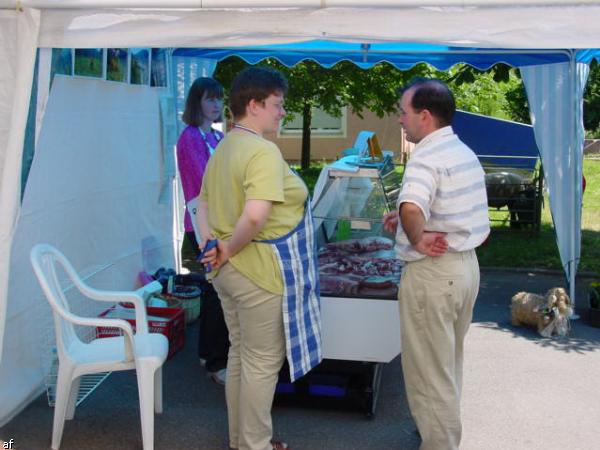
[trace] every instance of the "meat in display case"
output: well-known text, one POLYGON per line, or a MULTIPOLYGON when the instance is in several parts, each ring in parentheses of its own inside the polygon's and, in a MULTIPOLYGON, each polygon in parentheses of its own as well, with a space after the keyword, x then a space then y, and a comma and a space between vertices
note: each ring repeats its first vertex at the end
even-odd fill
POLYGON ((370 165, 366 167, 349 165, 342 161, 324 168, 317 184, 318 197, 314 203, 313 216, 316 224, 321 294, 335 296, 395 299, 401 270, 401 262, 395 257, 393 237, 383 230, 382 218, 384 214, 394 208, 400 183, 400 176, 396 171, 391 159, 387 158, 384 162, 374 167, 370 165), (348 165, 347 169, 342 164, 348 165))
POLYGON ((401 265, 394 255, 392 240, 384 237, 365 237, 334 242, 330 242, 321 247, 318 255, 319 261, 319 274, 321 291, 322 295, 363 297, 372 298, 396 298, 398 281, 400 276, 401 265))
POLYGON ((358 372, 367 416, 374 416, 383 364, 392 361, 400 352, 400 327, 397 294, 401 265, 394 252, 394 237, 383 230, 383 215, 395 207, 401 179, 389 157, 376 164, 364 163, 354 156, 345 158, 323 168, 316 185, 312 209, 318 249, 321 304, 323 363, 314 370, 315 377, 321 374, 343 374, 355 381, 358 372))

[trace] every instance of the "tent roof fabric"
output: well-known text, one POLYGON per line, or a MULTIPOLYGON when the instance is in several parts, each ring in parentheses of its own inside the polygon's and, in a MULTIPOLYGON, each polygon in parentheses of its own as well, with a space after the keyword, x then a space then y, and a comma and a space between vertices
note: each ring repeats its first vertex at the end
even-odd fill
POLYGON ((234 55, 239 57, 251 64, 255 64, 267 58, 274 58, 289 67, 305 60, 312 60, 328 68, 343 60, 349 61, 362 68, 367 69, 378 63, 387 62, 402 70, 407 70, 420 63, 427 63, 440 70, 446 70, 458 63, 466 63, 481 70, 485 70, 498 63, 503 63, 516 67, 563 62, 569 62, 569 53, 561 50, 529 50, 489 49, 445 46, 420 43, 362 43, 316 40, 302 42, 249 47, 235 47, 206 49, 178 48, 173 55, 200 57, 220 61, 234 55))
MULTIPOLYGON (((567 2, 532 6, 522 6, 509 2, 499 1, 489 5, 434 6, 412 5, 382 7, 378 6, 307 8, 298 7, 276 8, 257 7, 209 9, 182 9, 170 8, 130 9, 106 6, 88 9, 41 9, 42 16, 39 39, 39 47, 71 48, 130 47, 226 47, 290 43, 318 39, 354 42, 382 43, 391 42, 413 42, 494 49, 501 48, 577 49, 600 48, 600 34, 597 26, 600 15, 600 3, 567 2)), ((99 4, 94 2, 80 2, 90 6, 99 4)), ((116 1, 106 5, 116 5, 116 1)))

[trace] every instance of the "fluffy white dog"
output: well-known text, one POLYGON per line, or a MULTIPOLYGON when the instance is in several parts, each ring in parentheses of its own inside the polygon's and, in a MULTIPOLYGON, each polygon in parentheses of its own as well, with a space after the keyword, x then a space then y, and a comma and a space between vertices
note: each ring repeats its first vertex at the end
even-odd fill
POLYGON ((564 288, 551 288, 545 296, 524 292, 520 292, 512 297, 511 308, 511 314, 512 324, 516 326, 521 326, 521 325, 533 327, 544 337, 550 337, 554 335, 564 336, 568 334, 570 327, 569 322, 569 318, 573 313, 573 309, 569 297, 564 288))

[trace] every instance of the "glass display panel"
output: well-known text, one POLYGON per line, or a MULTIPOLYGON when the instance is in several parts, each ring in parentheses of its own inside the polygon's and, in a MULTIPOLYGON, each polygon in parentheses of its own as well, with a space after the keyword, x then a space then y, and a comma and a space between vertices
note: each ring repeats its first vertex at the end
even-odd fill
POLYGON ((394 169, 394 165, 390 162, 389 167, 386 162, 378 168, 361 168, 356 172, 346 172, 324 168, 328 173, 328 178, 318 200, 313 209, 317 238, 320 286, 321 294, 325 296, 367 298, 396 299, 401 269, 401 263, 396 257, 394 249, 394 237, 383 229, 383 215, 395 207, 395 201, 390 205, 390 193, 399 188, 399 178, 394 169))

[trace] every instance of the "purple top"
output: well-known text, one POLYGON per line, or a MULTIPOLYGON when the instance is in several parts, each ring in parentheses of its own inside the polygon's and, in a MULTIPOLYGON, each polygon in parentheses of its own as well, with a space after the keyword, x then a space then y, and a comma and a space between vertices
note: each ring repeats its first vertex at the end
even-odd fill
MULTIPOLYGON (((190 200, 198 196, 200 191, 203 177, 206 166, 211 154, 210 152, 209 145, 214 149, 223 137, 223 133, 214 129, 210 132, 204 135, 197 127, 187 126, 183 131, 180 136, 177 143, 177 154, 178 168, 182 185, 185 201, 186 203, 190 200)), ((189 213, 186 208, 184 223, 185 231, 193 232, 194 230, 189 213)))

